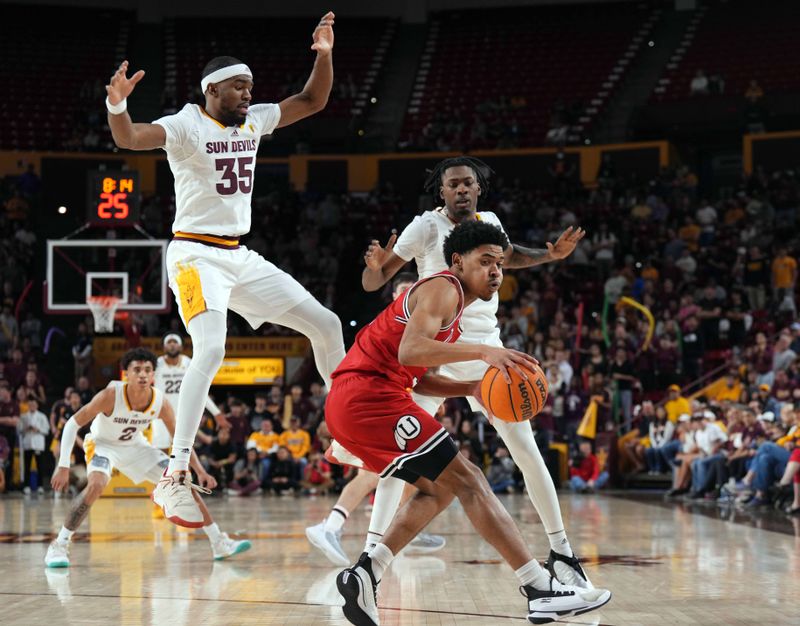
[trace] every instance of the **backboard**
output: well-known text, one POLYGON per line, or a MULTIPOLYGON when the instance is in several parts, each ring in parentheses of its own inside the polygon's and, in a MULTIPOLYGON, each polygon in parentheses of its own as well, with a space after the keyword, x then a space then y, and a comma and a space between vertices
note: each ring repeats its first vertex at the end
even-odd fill
POLYGON ((91 296, 115 296, 121 299, 118 310, 155 313, 165 313, 170 309, 172 300, 169 293, 165 259, 168 240, 71 239, 67 240, 47 240, 47 262, 45 288, 45 309, 47 313, 76 314, 91 312, 86 300, 91 296))

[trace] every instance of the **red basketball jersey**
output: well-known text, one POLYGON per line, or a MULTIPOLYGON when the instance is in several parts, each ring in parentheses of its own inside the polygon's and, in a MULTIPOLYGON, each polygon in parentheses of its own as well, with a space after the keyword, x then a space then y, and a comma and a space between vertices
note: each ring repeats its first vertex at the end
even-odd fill
POLYGON ((435 340, 447 343, 454 343, 462 334, 460 322, 464 307, 464 295, 460 280, 449 271, 443 271, 418 281, 383 311, 368 325, 359 332, 354 343, 332 376, 334 378, 345 374, 376 375, 384 377, 405 388, 413 388, 416 383, 425 373, 427 367, 400 365, 398 358, 398 349, 407 323, 410 317, 408 303, 411 293, 422 283, 441 277, 447 279, 455 285, 459 294, 458 308, 454 319, 437 333, 435 340))

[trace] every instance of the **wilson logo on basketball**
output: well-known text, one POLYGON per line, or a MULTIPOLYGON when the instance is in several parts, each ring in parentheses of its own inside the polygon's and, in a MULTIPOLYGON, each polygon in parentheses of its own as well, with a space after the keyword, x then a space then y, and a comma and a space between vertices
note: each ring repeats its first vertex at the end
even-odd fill
POLYGON ((522 420, 530 420, 533 416, 533 412, 531 400, 528 388, 527 381, 521 380, 518 385, 518 387, 522 400, 520 407, 522 415, 522 420))
POLYGON ((539 391, 540 398, 541 398, 540 402, 543 404, 547 396, 547 390, 543 382, 539 377, 534 380, 536 387, 539 391))

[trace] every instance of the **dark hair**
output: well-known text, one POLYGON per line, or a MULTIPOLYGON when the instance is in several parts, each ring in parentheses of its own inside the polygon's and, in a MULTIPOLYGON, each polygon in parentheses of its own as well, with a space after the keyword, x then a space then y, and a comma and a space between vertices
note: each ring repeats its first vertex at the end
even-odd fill
POLYGON ((400 283, 409 282, 414 283, 418 280, 418 276, 413 272, 399 272, 394 278, 392 284, 392 289, 395 290, 400 283))
POLYGON ((255 394, 255 398, 256 400, 260 398, 266 401, 268 399, 268 395, 266 393, 260 392, 255 394))
POLYGON ((124 354, 121 360, 121 365, 123 370, 127 370, 130 364, 135 361, 150 362, 155 370, 157 363, 157 358, 152 352, 144 348, 134 348, 124 354))
POLYGON ((243 64, 240 60, 230 56, 220 56, 214 58, 208 62, 202 71, 201 78, 204 78, 210 74, 220 69, 234 65, 243 64))
POLYGON ((424 189, 432 193, 435 201, 440 200, 439 189, 442 182, 442 178, 448 168, 464 166, 472 169, 484 195, 485 196, 489 189, 489 179, 495 173, 488 165, 479 159, 467 156, 459 156, 445 159, 436 164, 432 169, 427 170, 428 176, 425 181, 424 185, 424 189))
POLYGON ((510 245, 504 232, 494 225, 479 221, 468 221, 457 225, 445 238, 443 249, 445 261, 449 268, 452 263, 453 254, 457 253, 462 255, 482 245, 498 245, 504 250, 510 245))

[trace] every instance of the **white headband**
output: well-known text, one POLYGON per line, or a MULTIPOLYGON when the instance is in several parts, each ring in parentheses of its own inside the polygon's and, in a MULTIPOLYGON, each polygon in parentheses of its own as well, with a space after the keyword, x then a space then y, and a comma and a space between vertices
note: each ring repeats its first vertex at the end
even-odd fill
POLYGON ((165 345, 170 341, 176 341, 181 347, 182 345, 182 341, 181 337, 177 334, 173 333, 169 333, 171 334, 167 334, 164 338, 163 343, 165 345))
POLYGON ((249 67, 244 64, 236 64, 216 70, 205 77, 201 81, 202 92, 205 93, 207 88, 210 83, 216 83, 224 81, 238 75, 245 75, 252 79, 253 75, 249 67))

